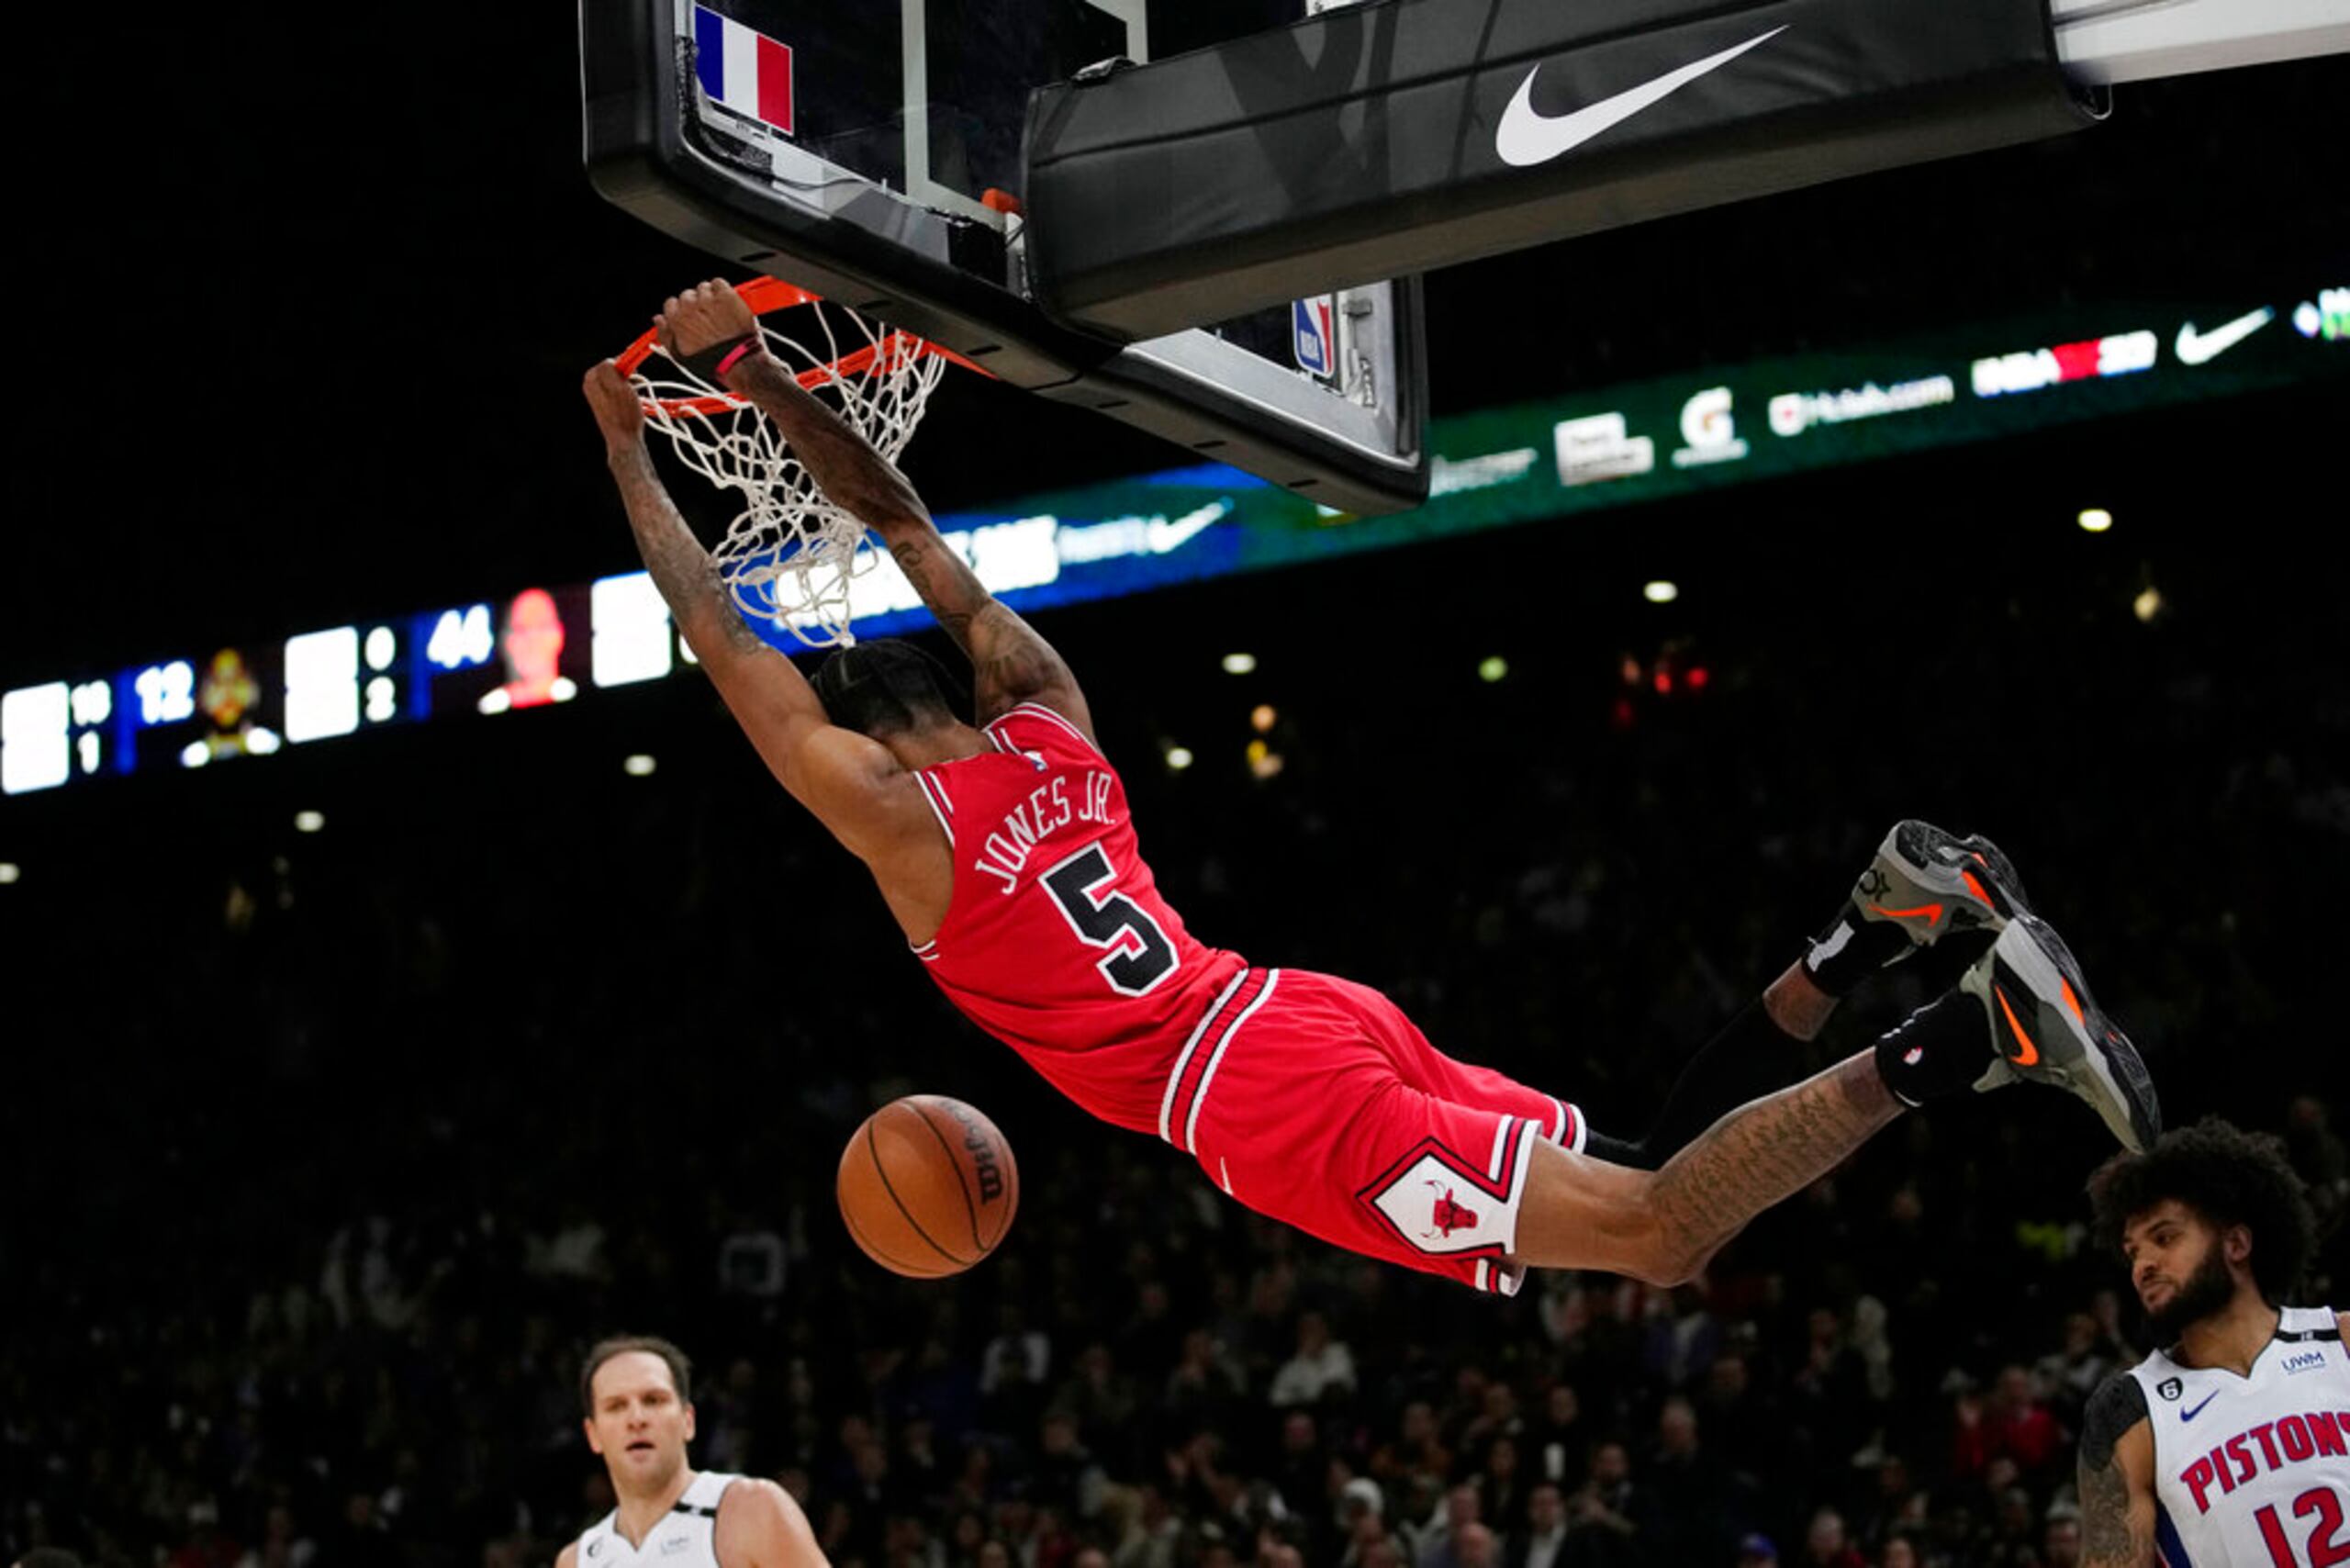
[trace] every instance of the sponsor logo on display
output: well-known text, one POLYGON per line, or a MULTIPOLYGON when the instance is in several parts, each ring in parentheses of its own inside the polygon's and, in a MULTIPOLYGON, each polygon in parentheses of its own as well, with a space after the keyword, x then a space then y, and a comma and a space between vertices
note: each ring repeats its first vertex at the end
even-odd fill
POLYGON ((2181 325, 2173 345, 2180 363, 2191 366, 2205 364, 2270 323, 2276 314, 2272 308, 2263 307, 2211 330, 2199 332, 2191 322, 2181 325))
POLYGON ((1685 401, 1679 420, 1684 445, 1672 454, 1673 465, 1684 468, 1742 459, 1749 452, 1748 443, 1737 435, 1732 415, 1733 395, 1728 386, 1716 386, 1698 392, 1685 401))
POLYGON ((2194 1406, 2182 1408, 2180 1412, 2182 1422, 2191 1422, 2217 1397, 2217 1391, 2215 1390, 2194 1406))
POLYGON ((2322 1351, 2311 1350, 2292 1355, 2282 1362, 2283 1371, 2288 1374, 2295 1374, 2322 1368, 2326 1361, 2322 1351))
POLYGON ((2304 339, 2337 341, 2350 338, 2350 288, 2329 288, 2322 291, 2315 301, 2304 300, 2296 307, 2291 317, 2294 328, 2304 339))
POLYGON ((1493 487, 1521 480, 1531 472, 1540 454, 1536 448, 1528 447, 1455 460, 1438 456, 1431 459, 1429 493, 1431 498, 1493 487))
POLYGON ((1937 375, 1884 386, 1871 381, 1859 387, 1828 391, 1782 393, 1771 398, 1767 406, 1770 427, 1780 437, 1795 437, 1816 425, 1833 425, 1868 420, 1953 403, 1955 399, 1955 384, 1949 375, 1937 375))
MULTIPOLYGON (((1065 523, 1047 517, 1043 521, 1055 525, 1054 543, 1058 561, 1067 566, 1123 557, 1163 555, 1178 549, 1201 532, 1232 513, 1235 504, 1228 498, 1221 498, 1179 516, 1133 516, 1088 524, 1065 523)), ((992 588, 982 570, 981 582, 992 588)))
MULTIPOLYGON (((1057 582, 1064 566, 1132 557, 1169 554, 1236 510, 1230 498, 1221 498, 1181 515, 1135 515, 1090 523, 1069 523, 1049 513, 942 534, 946 546, 969 565, 983 586, 998 593, 1057 582)), ((918 607, 921 599, 901 572, 863 569, 851 578, 849 601, 853 619, 909 610, 918 607)))
POLYGON ((1626 416, 1618 411, 1561 421, 1553 428, 1559 481, 1570 487, 1644 475, 1654 469, 1654 443, 1651 438, 1629 436, 1626 416))
POLYGON ((2025 350, 1973 361, 1971 384, 1977 398, 1988 398, 2037 391, 2069 382, 2132 374, 2153 368, 2159 353, 2159 339, 2153 330, 2143 330, 2053 346, 2025 350))
POLYGON ((1527 73, 1496 129, 1495 148, 1501 162, 1517 168, 1547 162, 1588 141, 1785 30, 1783 26, 1632 88, 1561 116, 1545 116, 1532 107, 1532 92, 1540 66, 1527 73))

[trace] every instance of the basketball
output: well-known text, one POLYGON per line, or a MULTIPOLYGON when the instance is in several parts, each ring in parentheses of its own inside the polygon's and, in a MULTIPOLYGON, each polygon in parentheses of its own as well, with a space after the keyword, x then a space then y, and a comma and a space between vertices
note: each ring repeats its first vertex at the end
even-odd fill
POLYGON ((904 1277, 924 1279, 958 1274, 985 1259, 1003 1238, 1018 1208, 1018 1168, 1008 1144, 989 1117, 957 1099, 924 1094, 897 1099, 871 1114, 851 1138, 837 1170, 836 1195, 848 1231, 861 1250, 881 1266, 904 1277))

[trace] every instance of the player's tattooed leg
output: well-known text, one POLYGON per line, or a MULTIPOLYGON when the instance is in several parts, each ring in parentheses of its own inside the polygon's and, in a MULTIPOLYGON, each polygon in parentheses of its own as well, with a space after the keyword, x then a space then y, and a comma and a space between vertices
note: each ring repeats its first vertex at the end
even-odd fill
POLYGON ((1773 1021, 1783 1032, 1799 1041, 1815 1039, 1839 1004, 1839 998, 1818 986, 1799 960, 1789 968, 1763 991, 1763 1003, 1773 1021))
POLYGON ((1793 1087, 1752 1103, 1726 1116, 1665 1164, 1654 1177, 1649 1196, 1658 1214, 1666 1247, 1700 1261, 1762 1212, 1827 1174, 1905 1108, 1885 1084, 1869 1053, 1861 1053, 1793 1087))

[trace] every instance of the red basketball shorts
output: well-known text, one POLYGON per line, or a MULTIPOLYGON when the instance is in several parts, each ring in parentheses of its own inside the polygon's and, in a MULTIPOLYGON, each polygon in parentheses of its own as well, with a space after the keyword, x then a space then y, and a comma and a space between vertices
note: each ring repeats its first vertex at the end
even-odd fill
POLYGON ((1392 1001, 1370 988, 1312 971, 1248 969, 1235 979, 1191 1034, 1169 1075, 1160 1111, 1160 1136, 1194 1156, 1217 1185, 1248 1207, 1335 1245, 1508 1295, 1516 1293, 1523 1271, 1509 1263, 1534 1141, 1541 1137, 1580 1152, 1587 1132, 1576 1108, 1489 1070, 1459 1062, 1438 1052, 1392 1001))

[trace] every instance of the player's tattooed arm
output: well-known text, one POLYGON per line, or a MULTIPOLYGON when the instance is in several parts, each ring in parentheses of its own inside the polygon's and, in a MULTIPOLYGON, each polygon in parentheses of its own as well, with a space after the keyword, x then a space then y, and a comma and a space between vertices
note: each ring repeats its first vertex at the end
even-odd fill
POLYGON ((643 413, 634 390, 610 360, 589 370, 582 386, 607 440, 607 460, 648 572, 697 657, 714 669, 731 655, 746 655, 766 649, 735 610, 710 556, 678 512, 656 472, 643 440, 643 413))
POLYGON ((878 787, 895 766, 877 744, 830 725, 821 701, 793 663, 764 644, 743 621, 711 559, 671 501, 642 439, 643 415, 632 388, 610 360, 589 370, 583 387, 607 439, 608 461, 646 567, 686 639, 733 715, 778 780, 860 856, 887 843, 914 804, 910 789, 897 789, 895 809, 884 809, 878 787))
POLYGON ((784 441, 804 465, 827 500, 889 539, 899 527, 930 525, 928 510, 906 476, 857 431, 802 387, 783 364, 763 351, 746 356, 724 376, 728 387, 753 402, 777 427, 784 441))
POLYGON ((710 280, 670 297, 654 321, 658 339, 673 357, 687 357, 749 339, 755 345, 727 368, 722 378, 729 389, 751 401, 770 421, 832 504, 888 537, 894 528, 910 523, 929 524, 927 512, 906 477, 858 431, 800 386, 789 369, 767 351, 755 314, 735 290, 722 280, 710 280))
POLYGON ((1048 642, 981 585, 973 571, 926 521, 919 529, 903 529, 888 537, 893 559, 944 628, 972 662, 977 718, 983 723, 1023 701, 1035 700, 1052 708, 1093 739, 1089 709, 1072 672, 1048 642))
MULTIPOLYGON (((800 386, 788 368, 762 349, 744 355, 724 374, 727 386, 756 406, 773 423, 828 500, 878 532, 926 606, 973 664, 978 717, 983 722, 1025 700, 1050 705, 1091 737, 1091 716, 1073 676, 1051 646, 1011 610, 995 600, 966 562, 948 547, 909 480, 858 431, 800 386)), ((755 330, 755 319, 732 289, 716 281, 698 286, 667 301, 655 327, 672 352, 699 353, 755 330)))
POLYGON ((2134 1377, 2124 1372, 2109 1378, 2094 1394, 2085 1412, 2078 1462, 2078 1490, 2083 1529, 2082 1568, 2146 1568, 2155 1562, 2152 1439, 2144 1393, 2134 1377))
POLYGON ((729 375, 729 384, 756 402, 778 425, 827 498, 879 533, 894 561, 938 622, 973 664, 976 715, 983 723, 1024 700, 1038 700, 1060 712, 1091 738, 1090 713, 1074 676, 1051 645, 984 587, 968 562, 949 546, 904 476, 860 436, 807 394, 771 359, 753 358, 729 375))
MULTIPOLYGON (((828 500, 879 534, 898 566, 942 626, 973 662, 978 718, 984 722, 1023 700, 1038 700, 1055 709, 1091 738, 1091 716, 1074 677, 1052 647, 1014 612, 994 599, 967 563, 947 546, 910 481, 857 431, 801 387, 787 367, 762 348, 744 355, 723 375, 727 388, 747 398, 769 419, 828 500)), ((671 353, 699 353, 756 330, 755 318, 731 287, 713 279, 667 300, 655 328, 671 353)))

